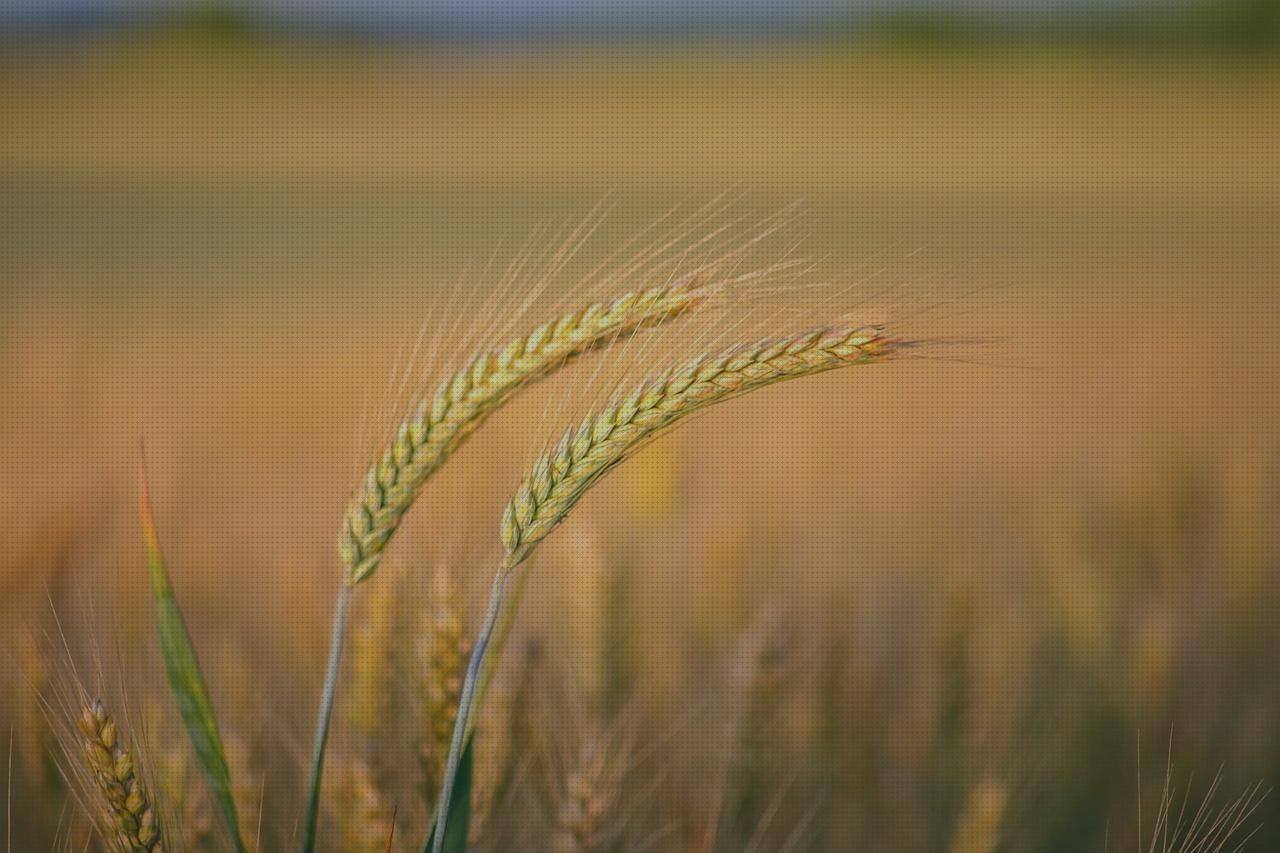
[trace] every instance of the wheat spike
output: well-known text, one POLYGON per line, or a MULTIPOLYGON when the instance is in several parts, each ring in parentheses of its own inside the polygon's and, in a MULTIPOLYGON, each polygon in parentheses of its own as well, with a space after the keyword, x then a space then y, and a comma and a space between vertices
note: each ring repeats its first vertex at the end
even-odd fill
POLYGON ((501 349, 475 356, 466 366, 441 382, 432 398, 424 400, 413 416, 402 422, 392 442, 369 471, 362 488, 349 507, 340 536, 339 551, 346 568, 346 582, 351 586, 367 578, 377 567, 380 555, 425 481, 515 390, 552 372, 564 362, 595 347, 605 345, 619 334, 670 319, 697 305, 706 296, 698 278, 675 285, 626 294, 611 303, 599 303, 552 321, 501 349))
POLYGON ((433 578, 432 603, 424 612, 420 666, 424 729, 419 749, 423 776, 423 794, 429 806, 434 806, 449 749, 470 648, 464 629, 457 585, 446 563, 438 565, 433 578))
POLYGON ((353 633, 352 644, 350 696, 347 706, 347 719, 366 747, 374 744, 387 710, 393 701, 390 690, 394 673, 393 651, 400 620, 397 606, 400 600, 395 583, 375 588, 365 603, 363 617, 353 633))
POLYGON ((340 758, 328 785, 335 807, 337 843, 336 848, 349 853, 384 853, 387 849, 387 840, 392 824, 395 810, 389 804, 375 778, 374 772, 367 763, 355 757, 340 758))
POLYGON ((991 853, 999 847, 1001 828, 1007 803, 1007 794, 1002 784, 988 780, 977 784, 969 793, 950 842, 950 853, 991 853))
POLYGON ((115 833, 114 844, 120 850, 130 853, 162 853, 164 846, 155 812, 136 772, 132 756, 122 743, 114 721, 107 713, 101 702, 96 700, 84 708, 78 722, 83 752, 99 790, 105 798, 106 814, 115 833))
POLYGON ((596 850, 613 849, 621 831, 618 821, 623 766, 620 756, 615 755, 605 737, 599 731, 593 731, 584 741, 565 775, 554 815, 554 828, 550 847, 556 853, 589 853, 596 850))
POLYGON ((789 339, 764 341, 751 345, 734 347, 720 354, 695 360, 657 379, 640 385, 615 406, 585 418, 577 428, 567 432, 557 446, 539 459, 507 508, 502 519, 501 534, 506 551, 503 570, 510 571, 528 558, 536 546, 563 520, 592 483, 657 433, 692 412, 770 384, 848 365, 883 360, 897 352, 902 342, 883 337, 878 328, 864 327, 851 329, 817 330, 789 339))

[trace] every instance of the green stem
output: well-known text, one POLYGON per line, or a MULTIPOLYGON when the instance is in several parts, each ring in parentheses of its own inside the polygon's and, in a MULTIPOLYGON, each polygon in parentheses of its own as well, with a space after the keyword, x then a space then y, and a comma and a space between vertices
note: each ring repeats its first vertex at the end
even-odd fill
POLYGON ((354 588, 344 582, 339 592, 334 612, 329 657, 316 727, 309 797, 304 822, 303 853, 314 853, 319 810, 321 782, 325 753, 339 674, 349 607, 354 588))

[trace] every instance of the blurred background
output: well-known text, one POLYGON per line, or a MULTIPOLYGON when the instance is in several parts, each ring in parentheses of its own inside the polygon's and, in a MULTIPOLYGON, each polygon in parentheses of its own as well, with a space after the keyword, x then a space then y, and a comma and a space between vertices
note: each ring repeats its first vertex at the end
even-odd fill
MULTIPOLYGON (((229 740, 244 813, 261 818, 261 850, 282 849, 296 837, 305 760, 339 568, 333 545, 342 511, 397 408, 396 377, 437 377, 445 359, 542 281, 550 283, 510 332, 550 318, 591 270, 670 237, 661 274, 754 240, 744 270, 803 257, 804 275, 767 276, 705 320, 703 338, 771 329, 779 316, 816 322, 868 308, 970 346, 871 370, 850 370, 769 390, 698 418, 610 475, 541 551, 490 715, 479 777, 480 849, 819 850, 1138 850, 1156 836, 1162 799, 1215 815, 1257 792, 1223 821, 1250 850, 1280 848, 1280 709, 1280 292, 1280 4, 1274 0, 635 0, 337 0, 180 3, 164 0, 0 0, 0 734, 10 740, 13 849, 84 848, 86 824, 59 769, 60 700, 77 680, 109 700, 163 794, 176 849, 204 849, 199 787, 166 694, 151 628, 135 499, 137 442, 146 440, 160 535, 229 740), (566 240, 579 250, 561 269, 550 252, 566 240)), ((436 569, 448 566, 466 633, 475 632, 495 562, 499 512, 534 455, 586 406, 598 369, 586 361, 502 413, 429 486, 360 604, 334 761, 344 785, 326 807, 326 850, 383 849, 392 806, 407 850, 420 840, 421 634, 445 601, 436 569)), ((590 290, 596 296, 653 282, 636 273, 590 290)), ((671 327, 662 346, 694 352, 671 327)))

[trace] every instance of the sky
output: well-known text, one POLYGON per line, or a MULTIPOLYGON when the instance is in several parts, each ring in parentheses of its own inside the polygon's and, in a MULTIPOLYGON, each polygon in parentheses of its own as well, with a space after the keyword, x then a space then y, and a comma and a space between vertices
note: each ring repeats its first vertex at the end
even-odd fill
MULTIPOLYGON (((761 28, 816 25, 856 12, 926 2, 969 9, 1032 8, 1114 2, 1121 0, 231 0, 223 5, 248 9, 278 23, 377 29, 422 28, 491 31, 555 28, 564 26, 616 28, 647 27, 678 28, 682 25, 756 26, 761 28)), ((0 0, 0 24, 76 28, 144 18, 157 12, 182 7, 182 0, 0 0)), ((1135 0, 1161 6, 1161 0, 1135 0)))

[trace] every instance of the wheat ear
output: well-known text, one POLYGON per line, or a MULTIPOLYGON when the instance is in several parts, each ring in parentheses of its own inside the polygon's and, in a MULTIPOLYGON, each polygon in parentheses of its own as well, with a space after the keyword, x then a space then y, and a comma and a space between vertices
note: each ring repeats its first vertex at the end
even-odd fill
POLYGON ((337 847, 345 853, 383 853, 388 850, 387 838, 395 819, 395 808, 388 802, 372 768, 368 763, 355 756, 339 757, 336 775, 331 774, 327 781, 332 788, 330 793, 337 806, 334 815, 337 847))
POLYGON ((215 837, 215 817, 211 809, 212 803, 200 795, 194 772, 184 748, 165 750, 159 763, 159 790, 167 806, 166 823, 175 845, 186 853, 207 853, 218 850, 215 837))
POLYGON ((83 752, 99 790, 105 798, 107 815, 115 832, 114 846, 128 853, 163 853, 164 846, 155 812, 136 772, 132 756, 122 743, 114 721, 107 713, 101 702, 96 700, 84 708, 78 722, 83 752))
POLYGON ((529 557, 538 543, 560 524, 592 484, 658 432, 695 411, 770 384, 848 365, 884 360, 897 353, 903 342, 883 337, 877 327, 815 330, 794 338, 737 346, 715 356, 697 359, 657 379, 641 384, 618 404, 585 418, 577 428, 567 432, 557 446, 539 459, 507 507, 502 520, 501 535, 506 551, 502 569, 509 572, 529 557))
POLYGON ((347 511, 339 543, 348 585, 359 583, 375 571, 382 551, 427 478, 517 389, 549 374, 570 358, 610 342, 616 335, 675 317, 699 303, 706 294, 696 277, 672 286, 629 293, 610 303, 599 303, 561 317, 508 344, 504 348, 476 356, 466 366, 441 382, 433 396, 421 404, 414 415, 401 423, 393 441, 367 475, 363 486, 347 511))
POLYGON ((392 703, 391 686, 394 667, 393 653, 395 637, 400 627, 399 594, 395 584, 375 587, 364 602, 362 618, 354 627, 346 714, 348 723, 360 736, 361 746, 371 752, 386 711, 392 703))
POLYGON ((424 726, 419 745, 419 757, 423 775, 423 794, 429 808, 435 804, 449 749, 470 648, 469 639, 464 630, 460 601, 460 592, 447 564, 441 562, 434 573, 431 605, 420 614, 422 628, 420 649, 419 672, 424 726))
POLYGON ((558 791, 559 798, 554 810, 553 831, 550 848, 555 853, 587 853, 594 850, 615 849, 622 833, 619 817, 625 756, 621 756, 601 731, 591 731, 579 748, 558 791))
MULTIPOLYGON (((504 512, 500 531, 506 553, 495 579, 486 615, 467 673, 438 812, 442 824, 448 814, 451 790, 466 739, 471 734, 470 711, 481 700, 508 631, 514 607, 508 607, 508 585, 517 567, 530 557, 536 547, 564 519, 593 483, 664 429, 696 411, 780 381, 802 377, 849 365, 884 361, 899 353, 907 343, 884 335, 879 327, 817 329, 795 337, 736 346, 717 355, 696 359, 656 379, 641 384, 617 404, 585 418, 577 428, 569 430, 554 449, 540 457, 504 512)), ((443 825, 436 833, 435 853, 442 853, 443 825)), ((520 574, 512 598, 518 598, 520 574)))

